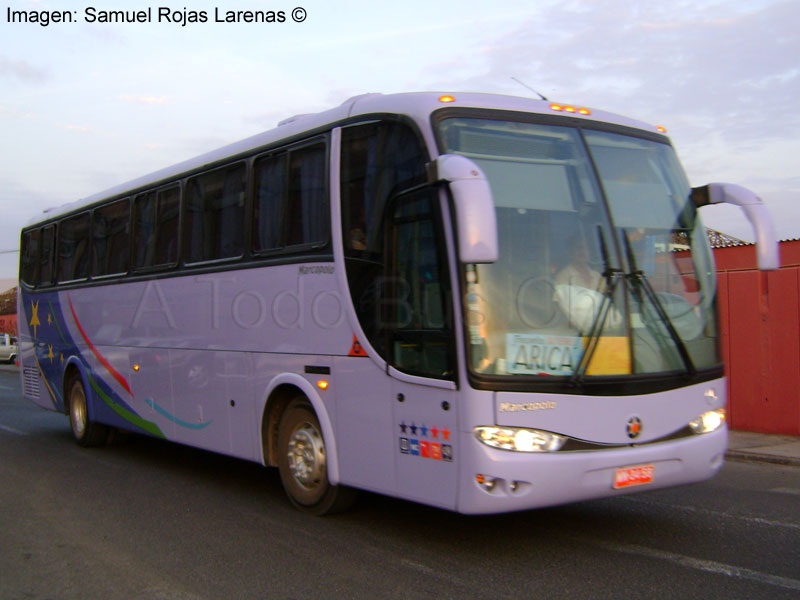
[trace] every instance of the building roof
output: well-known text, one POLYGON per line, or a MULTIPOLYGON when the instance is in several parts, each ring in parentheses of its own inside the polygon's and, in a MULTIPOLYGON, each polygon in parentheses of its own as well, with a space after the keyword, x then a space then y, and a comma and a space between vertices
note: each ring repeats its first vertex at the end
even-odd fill
POLYGON ((0 278, 0 294, 7 292, 13 289, 18 286, 18 280, 15 278, 0 278))
POLYGON ((712 248, 720 248, 751 245, 753 244, 730 235, 713 229, 707 228, 707 233, 710 244, 712 248))

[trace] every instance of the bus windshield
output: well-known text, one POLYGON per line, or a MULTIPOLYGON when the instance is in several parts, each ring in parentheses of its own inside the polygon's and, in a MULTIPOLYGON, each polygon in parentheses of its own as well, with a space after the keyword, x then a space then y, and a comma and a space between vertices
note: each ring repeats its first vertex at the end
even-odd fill
POLYGON ((690 187, 672 147, 666 141, 611 132, 500 119, 454 117, 440 120, 438 133, 443 152, 465 155, 477 163, 488 176, 496 207, 501 256, 495 264, 465 265, 465 296, 471 368, 475 373, 498 376, 563 376, 574 381, 586 378, 680 372, 691 373, 720 365, 714 307, 716 281, 706 231, 690 198, 690 187))

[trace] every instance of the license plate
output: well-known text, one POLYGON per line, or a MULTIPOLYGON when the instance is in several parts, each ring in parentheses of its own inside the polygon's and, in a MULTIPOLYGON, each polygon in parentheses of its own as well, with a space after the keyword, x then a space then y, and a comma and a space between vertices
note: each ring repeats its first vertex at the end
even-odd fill
POLYGON ((653 482, 654 469, 654 465, 650 464, 617 469, 615 472, 613 486, 614 489, 620 489, 635 486, 649 484, 653 482))

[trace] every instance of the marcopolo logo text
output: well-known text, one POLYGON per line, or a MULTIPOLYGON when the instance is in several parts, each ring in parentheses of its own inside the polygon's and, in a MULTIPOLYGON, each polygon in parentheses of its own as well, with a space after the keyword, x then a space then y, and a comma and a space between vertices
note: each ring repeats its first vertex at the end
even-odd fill
POLYGON ((543 401, 539 402, 526 402, 522 403, 502 402, 499 407, 499 412, 519 412, 545 410, 552 410, 557 408, 557 403, 553 401, 543 401))

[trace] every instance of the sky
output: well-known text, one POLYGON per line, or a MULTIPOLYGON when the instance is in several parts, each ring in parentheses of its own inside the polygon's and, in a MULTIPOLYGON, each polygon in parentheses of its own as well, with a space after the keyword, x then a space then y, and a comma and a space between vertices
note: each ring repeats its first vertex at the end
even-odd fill
MULTIPOLYGON (((0 278, 16 277, 20 228, 46 208, 64 204, 276 126, 284 117, 328 109, 359 93, 424 91, 473 91, 531 96, 530 86, 551 100, 607 110, 667 128, 693 186, 716 181, 744 184, 763 198, 772 213, 779 239, 800 238, 800 67, 800 0, 495 0, 377 2, 373 0, 262 0, 207 1, 5 0, 0 15, 0 278), (216 22, 216 13, 247 10, 274 11, 283 23, 216 22), (149 22, 102 23, 107 11, 149 10, 149 22), (24 11, 27 18, 66 11, 72 22, 9 22, 9 11, 24 11), (207 15, 207 22, 189 22, 193 13, 207 15)), ((707 225, 750 242, 755 237, 739 208, 716 206, 701 209, 707 225)))

